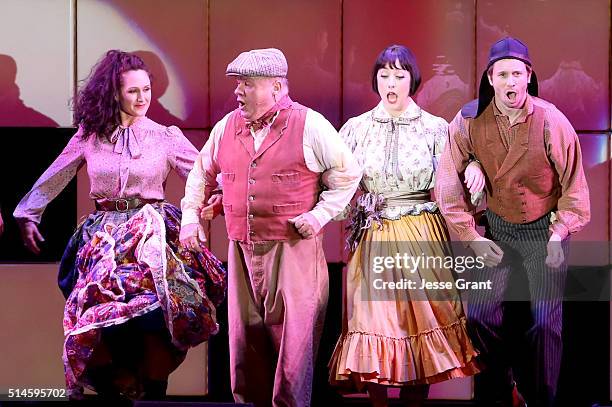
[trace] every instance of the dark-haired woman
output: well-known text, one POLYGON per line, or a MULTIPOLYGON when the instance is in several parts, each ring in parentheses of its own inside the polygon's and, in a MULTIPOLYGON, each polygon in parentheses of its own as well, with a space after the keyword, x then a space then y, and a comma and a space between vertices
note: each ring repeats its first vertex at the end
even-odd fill
POLYGON ((185 180, 198 153, 178 128, 159 125, 146 117, 151 97, 150 75, 142 60, 133 54, 111 50, 98 62, 74 101, 74 124, 79 129, 58 157, 37 181, 15 210, 25 245, 34 253, 40 253, 38 245, 43 239, 37 227, 45 208, 71 180, 85 162, 91 186, 90 195, 97 209, 80 224, 68 244, 60 264, 59 285, 67 300, 63 320, 65 338, 63 358, 68 393, 71 398, 81 398, 84 385, 109 398, 162 398, 165 394, 168 376, 183 360, 188 349, 206 340, 218 330, 214 308, 225 298, 226 275, 219 261, 204 247, 198 252, 184 250, 179 244, 180 209, 164 201, 164 183, 172 168, 185 180))
POLYGON ((429 193, 434 184, 437 161, 447 138, 447 122, 443 119, 429 114, 416 105, 411 97, 417 90, 421 79, 415 58, 407 47, 395 45, 383 50, 376 61, 372 75, 372 88, 382 99, 373 110, 351 119, 342 127, 340 133, 363 169, 361 188, 363 192, 351 214, 348 241, 351 251, 347 274, 345 309, 343 331, 330 362, 332 383, 343 386, 366 388, 373 406, 387 406, 387 386, 400 387, 400 397, 406 406, 420 406, 427 395, 430 384, 454 378, 472 375, 478 371, 475 359, 477 354, 467 334, 465 316, 456 290, 421 290, 423 282, 454 282, 451 269, 418 263, 419 259, 433 258, 444 259, 449 253, 447 227, 429 193), (416 265, 410 261, 401 262, 408 257, 418 261, 416 265))

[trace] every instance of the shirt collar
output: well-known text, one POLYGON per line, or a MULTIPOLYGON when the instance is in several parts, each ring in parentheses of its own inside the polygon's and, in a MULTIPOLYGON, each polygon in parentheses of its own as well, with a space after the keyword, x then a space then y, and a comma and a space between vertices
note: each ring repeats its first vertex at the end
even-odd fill
MULTIPOLYGON (((520 115, 515 123, 523 123, 528 119, 526 118, 533 113, 534 107, 533 103, 533 99, 531 95, 527 94, 526 100, 520 115)), ((507 116, 501 112, 497 106, 496 107, 495 99, 493 99, 491 105, 492 103, 493 111, 496 116, 507 116)))
POLYGON ((293 103, 287 93, 278 101, 265 113, 261 117, 256 120, 250 121, 245 121, 245 125, 247 129, 253 132, 257 132, 264 128, 269 128, 272 124, 278 115, 280 111, 289 108, 293 103))

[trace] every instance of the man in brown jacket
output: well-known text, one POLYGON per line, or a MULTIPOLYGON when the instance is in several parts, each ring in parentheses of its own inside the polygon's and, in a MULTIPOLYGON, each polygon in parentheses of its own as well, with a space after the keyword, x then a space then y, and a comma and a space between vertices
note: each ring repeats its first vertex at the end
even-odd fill
MULTIPOLYGON (((485 268, 472 270, 472 278, 476 280, 491 280, 492 290, 474 290, 469 293, 468 318, 476 343, 480 342, 485 371, 476 378, 476 399, 484 406, 511 406, 516 391, 509 360, 508 342, 504 340, 502 325, 504 299, 512 272, 525 272, 529 285, 533 325, 527 334, 533 355, 534 392, 528 406, 551 406, 554 402, 562 352, 562 300, 566 279, 569 235, 580 230, 590 220, 589 193, 582 166, 581 151, 577 135, 566 117, 553 105, 537 97, 537 81, 526 46, 515 38, 504 38, 491 46, 488 64, 480 83, 479 98, 465 105, 450 125, 450 139, 442 156, 437 176, 436 194, 440 208, 450 227, 484 262, 485 268), (473 208, 464 190, 462 174, 471 160, 479 160, 486 175, 487 221, 485 238, 476 232, 474 218, 470 212, 473 208)), ((464 181, 470 185, 469 170, 464 181)))

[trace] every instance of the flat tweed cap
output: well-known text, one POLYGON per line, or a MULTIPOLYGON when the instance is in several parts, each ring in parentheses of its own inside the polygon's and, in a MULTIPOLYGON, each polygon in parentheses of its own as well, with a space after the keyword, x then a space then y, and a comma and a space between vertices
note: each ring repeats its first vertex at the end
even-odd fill
POLYGON ((226 72, 226 76, 268 77, 287 77, 288 67, 286 59, 284 55, 280 50, 273 48, 257 49, 243 52, 227 66, 226 72))

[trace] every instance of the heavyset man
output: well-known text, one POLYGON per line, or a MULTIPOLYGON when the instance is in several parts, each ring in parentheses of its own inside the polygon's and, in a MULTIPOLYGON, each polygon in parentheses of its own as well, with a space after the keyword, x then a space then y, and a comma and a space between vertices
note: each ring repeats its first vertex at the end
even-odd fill
POLYGON ((205 237, 197 219, 201 209, 208 218, 221 201, 221 195, 211 194, 217 186, 216 176, 221 173, 223 193, 222 202, 230 242, 228 258, 228 294, 231 386, 236 402, 253 402, 257 406, 310 406, 312 375, 328 297, 327 267, 322 245, 321 227, 343 210, 353 196, 360 178, 358 165, 332 125, 320 114, 291 100, 288 94, 287 61, 279 49, 258 49, 242 53, 227 66, 226 75, 236 78, 235 94, 239 106, 215 125, 189 176, 182 205, 183 215, 181 239, 186 247, 197 247, 205 237), (352 181, 341 187, 321 191, 321 175, 326 170, 331 175, 353 174, 352 181))

